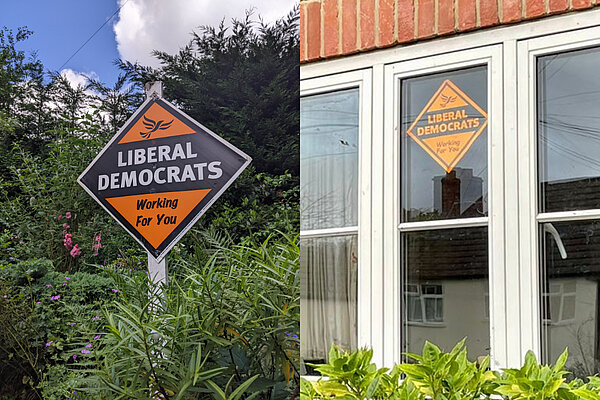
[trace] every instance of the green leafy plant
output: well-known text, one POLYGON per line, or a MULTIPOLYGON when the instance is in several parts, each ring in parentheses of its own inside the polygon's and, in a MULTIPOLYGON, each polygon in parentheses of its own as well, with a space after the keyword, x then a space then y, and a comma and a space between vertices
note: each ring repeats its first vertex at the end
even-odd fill
POLYGON ((400 365, 400 370, 406 375, 406 379, 412 383, 425 395, 435 400, 440 399, 478 399, 489 394, 491 389, 489 383, 495 379, 494 373, 488 370, 489 366, 489 356, 485 357, 479 364, 468 360, 465 344, 466 339, 462 339, 449 353, 443 352, 438 346, 426 341, 421 355, 409 353, 405 355, 418 362, 414 364, 407 363, 400 365))
POLYGON ((558 358, 554 366, 544 365, 539 364, 533 352, 527 352, 524 365, 519 369, 504 369, 501 377, 497 382, 498 386, 495 390, 497 393, 508 399, 515 400, 530 400, 555 399, 576 400, 578 395, 573 390, 580 381, 567 382, 565 376, 571 373, 564 369, 568 356, 568 350, 566 349, 558 358))

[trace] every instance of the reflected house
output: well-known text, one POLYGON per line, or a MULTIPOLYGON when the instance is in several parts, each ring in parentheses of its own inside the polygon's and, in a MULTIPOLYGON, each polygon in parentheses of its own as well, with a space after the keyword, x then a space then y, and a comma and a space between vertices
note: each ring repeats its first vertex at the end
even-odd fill
POLYGON ((435 176, 433 180, 434 202, 433 207, 435 212, 439 213, 443 217, 479 217, 485 215, 483 211, 483 178, 473 175, 473 169, 467 168, 456 168, 443 176, 435 176))

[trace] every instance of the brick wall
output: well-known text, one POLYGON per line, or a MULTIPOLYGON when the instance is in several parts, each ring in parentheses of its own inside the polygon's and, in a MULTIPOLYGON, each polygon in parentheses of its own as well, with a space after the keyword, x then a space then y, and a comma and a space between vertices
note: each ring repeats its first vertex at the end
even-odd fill
POLYGON ((570 11, 590 8, 600 4, 600 0, 301 0, 300 19, 301 49, 301 62, 308 62, 361 52, 440 36, 444 36, 502 24, 512 23, 570 11))

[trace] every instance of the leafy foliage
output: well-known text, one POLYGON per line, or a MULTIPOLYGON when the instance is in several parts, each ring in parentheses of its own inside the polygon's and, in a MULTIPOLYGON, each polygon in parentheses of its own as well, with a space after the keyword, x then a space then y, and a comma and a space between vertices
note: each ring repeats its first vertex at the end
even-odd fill
POLYGON ((154 398, 197 399, 214 397, 218 399, 239 399, 245 392, 258 399, 287 399, 299 381, 298 374, 299 295, 298 291, 299 267, 297 238, 270 238, 259 246, 248 244, 231 248, 215 247, 210 255, 199 249, 198 263, 183 258, 176 261, 180 264, 167 287, 152 282, 145 273, 110 273, 119 285, 119 294, 111 311, 106 313, 107 328, 94 355, 96 362, 93 368, 87 371, 87 378, 75 382, 77 389, 101 399, 125 398, 146 399, 154 398))
POLYGON ((416 363, 404 363, 396 366, 389 372, 384 368, 379 369, 371 362, 372 350, 360 349, 350 353, 333 346, 330 351, 328 364, 313 365, 326 378, 315 381, 301 380, 301 400, 314 400, 336 398, 351 400, 376 399, 421 400, 456 400, 501 398, 507 400, 579 400, 600 400, 600 380, 597 376, 588 377, 586 383, 579 379, 567 381, 566 377, 571 373, 563 369, 569 356, 566 349, 554 365, 540 365, 532 352, 527 352, 524 365, 519 369, 505 369, 501 372, 489 371, 489 357, 477 363, 468 360, 464 339, 449 352, 445 352, 432 343, 426 342, 423 348, 422 354, 406 354, 416 363), (400 382, 403 372, 405 378, 400 382))

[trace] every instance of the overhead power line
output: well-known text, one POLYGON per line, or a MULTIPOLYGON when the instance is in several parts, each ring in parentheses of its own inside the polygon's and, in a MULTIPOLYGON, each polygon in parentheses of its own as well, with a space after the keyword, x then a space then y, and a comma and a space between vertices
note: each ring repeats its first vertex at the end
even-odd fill
POLYGON ((127 0, 107 19, 106 19, 104 23, 85 41, 58 69, 59 73, 65 65, 81 50, 86 46, 86 45, 108 22, 112 20, 114 16, 118 13, 129 0, 127 0))

